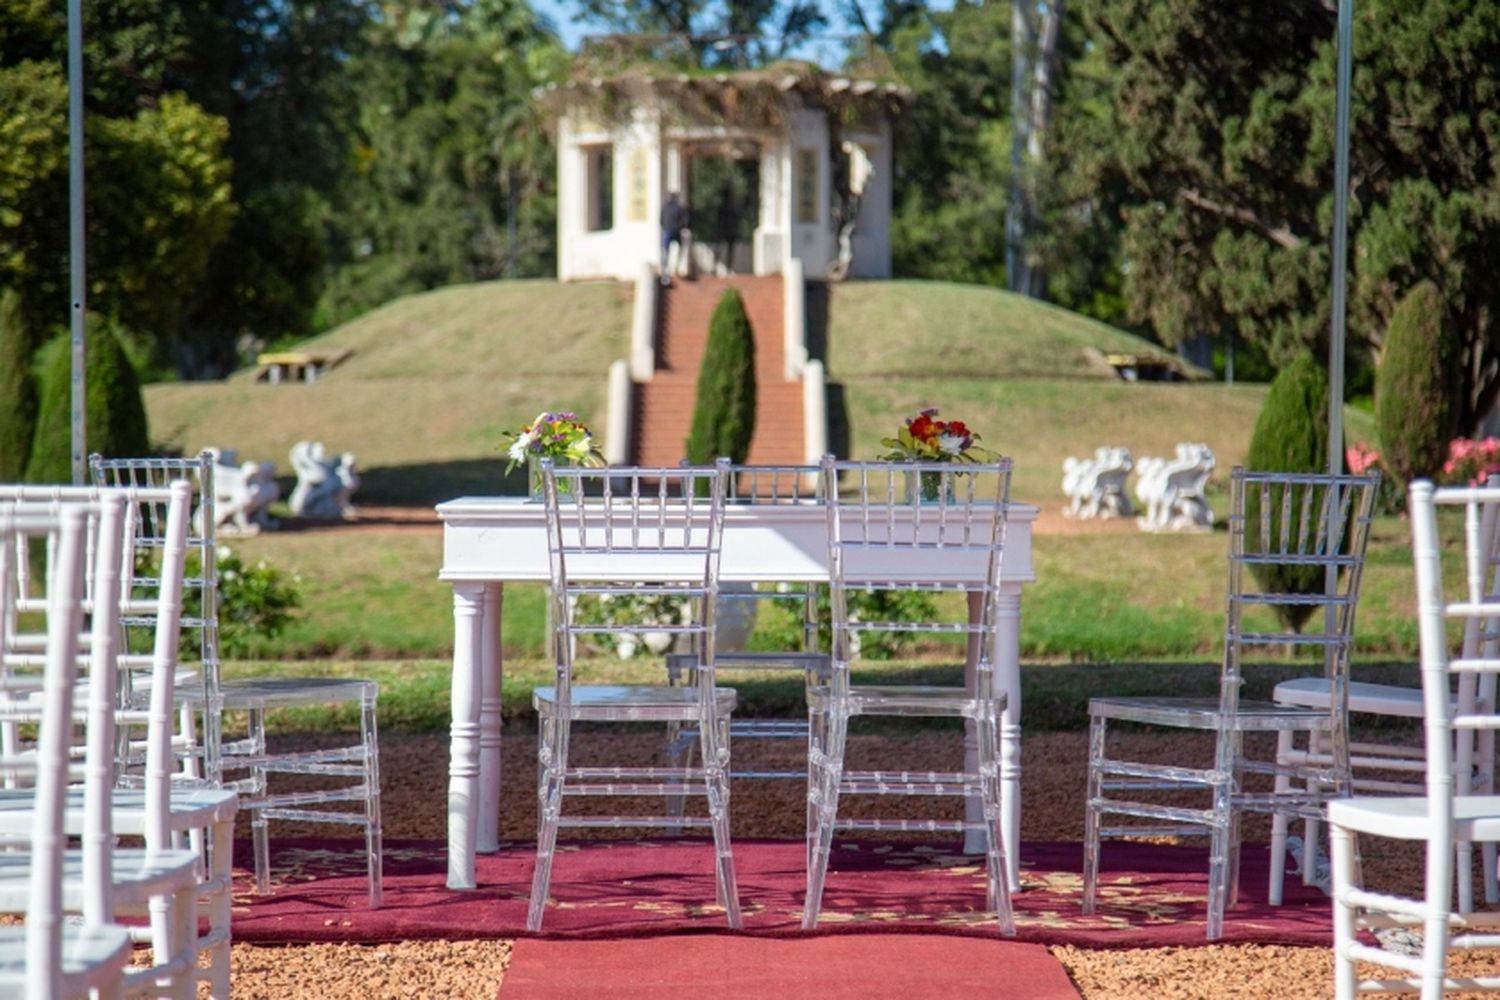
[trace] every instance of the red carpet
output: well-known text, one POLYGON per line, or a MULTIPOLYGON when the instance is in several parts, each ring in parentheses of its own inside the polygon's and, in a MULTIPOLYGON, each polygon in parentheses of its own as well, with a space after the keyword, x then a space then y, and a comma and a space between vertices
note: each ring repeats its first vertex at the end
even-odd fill
POLYGON ((1075 1000, 1079 995, 1059 963, 1040 945, 986 939, 899 934, 818 936, 780 941, 743 935, 697 935, 649 938, 644 940, 574 941, 531 939, 517 941, 499 992, 499 1000, 572 1000, 579 997, 607 996, 614 1000, 659 1000, 663 997, 706 995, 718 1000, 757 1000, 816 996, 828 1000, 947 1000, 974 996, 1025 998, 1029 1000, 1075 1000))
MULTIPOLYGON (((445 844, 434 841, 386 841, 385 908, 367 909, 362 840, 272 840, 273 894, 255 896, 247 873, 236 895, 233 932, 237 941, 268 943, 522 937, 534 860, 532 844, 520 842, 479 858, 477 891, 455 892, 445 889, 445 844)), ((1015 896, 1019 941, 1100 948, 1204 944, 1206 850, 1120 842, 1104 846, 1100 912, 1091 918, 1081 915, 1081 844, 1024 844, 1021 859, 1024 890, 1015 896)), ((580 842, 560 845, 545 926, 546 936, 570 939, 626 938, 725 931, 722 913, 715 908, 710 847, 703 839, 580 842)), ((934 845, 848 841, 836 844, 820 931, 992 935, 994 924, 985 917, 983 860, 934 845)), ((1270 907, 1264 903, 1268 853, 1263 845, 1245 845, 1241 902, 1228 912, 1224 943, 1252 942, 1327 946, 1331 941, 1329 901, 1321 893, 1288 879, 1286 906, 1270 907)), ((763 936, 799 937, 804 877, 803 842, 740 840, 734 844, 747 933, 763 936)))

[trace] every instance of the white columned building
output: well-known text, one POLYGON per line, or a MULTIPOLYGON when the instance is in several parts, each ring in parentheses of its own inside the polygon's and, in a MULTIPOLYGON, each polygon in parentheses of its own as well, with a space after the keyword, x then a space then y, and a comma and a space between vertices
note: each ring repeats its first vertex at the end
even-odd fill
POLYGON ((899 86, 829 75, 811 67, 655 77, 645 73, 549 88, 546 94, 558 118, 558 275, 561 280, 601 278, 635 279, 644 263, 657 263, 662 250, 661 211, 670 191, 692 207, 694 239, 689 265, 701 272, 778 274, 789 259, 799 259, 808 278, 886 278, 890 276, 892 122, 909 97, 899 86), (746 241, 702 241, 700 221, 714 209, 694 201, 694 160, 724 156, 754 174, 753 197, 737 209, 752 214, 753 232, 746 241))

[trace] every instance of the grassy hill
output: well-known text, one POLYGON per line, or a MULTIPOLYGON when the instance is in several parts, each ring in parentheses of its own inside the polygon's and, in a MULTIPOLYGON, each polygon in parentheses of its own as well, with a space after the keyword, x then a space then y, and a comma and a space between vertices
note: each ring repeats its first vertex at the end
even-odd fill
MULTIPOLYGON (((364 502, 428 503, 464 493, 502 490, 498 435, 546 408, 573 408, 602 433, 606 368, 628 352, 632 285, 525 281, 458 286, 398 300, 305 344, 316 350, 354 349, 351 358, 313 385, 257 383, 249 370, 220 383, 155 384, 145 392, 155 441, 192 452, 206 446, 235 447, 245 459, 273 459, 288 473, 288 451, 298 439, 321 439, 331 452, 354 451, 362 469, 364 502)), ((972 424, 988 446, 1017 458, 1016 496, 1052 503, 1058 498, 1063 456, 1087 454, 1100 445, 1125 445, 1137 455, 1169 454, 1177 440, 1206 441, 1224 469, 1242 459, 1265 387, 1191 383, 1124 384, 1097 360, 1104 352, 1149 353, 1158 349, 1138 338, 1055 307, 989 288, 923 281, 843 283, 810 296, 810 347, 828 366, 834 441, 855 456, 871 456, 906 416, 927 405, 972 424)), ((1351 413, 1351 438, 1368 437, 1368 418, 1351 413)))

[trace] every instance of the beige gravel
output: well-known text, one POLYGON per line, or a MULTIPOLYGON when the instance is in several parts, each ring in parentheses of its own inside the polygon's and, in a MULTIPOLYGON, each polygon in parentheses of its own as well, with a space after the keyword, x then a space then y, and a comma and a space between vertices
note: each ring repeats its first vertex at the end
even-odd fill
MULTIPOLYGON (((266 948, 237 944, 234 949, 235 996, 270 999, 493 998, 510 954, 510 941, 488 942, 409 942, 376 946, 332 945, 266 948)), ((1053 948, 1085 998, 1326 997, 1331 992, 1332 964, 1327 948, 1243 946, 1102 951, 1053 948)), ((440 838, 445 835, 446 737, 440 734, 382 733, 383 798, 386 835, 393 838, 440 838)), ((1081 733, 1049 733, 1027 738, 1023 745, 1023 838, 1078 841, 1082 833, 1081 791, 1085 772, 1086 735, 1081 733)), ((737 836, 796 837, 802 833, 804 791, 795 781, 735 783, 734 831, 737 836)), ((866 736, 852 741, 850 756, 876 766, 939 768, 955 763, 955 741, 943 733, 916 733, 897 737, 866 736)), ((503 769, 512 778, 502 808, 502 837, 526 839, 534 834, 534 733, 508 730, 503 769)), ((648 759, 661 742, 653 732, 622 736, 601 732, 582 735, 576 743, 578 761, 648 759)), ((1373 885, 1409 885, 1420 864, 1410 851, 1371 850, 1365 862, 1373 885)), ((765 765, 797 767, 797 747, 784 743, 763 743, 736 749, 744 765, 752 753, 765 765)), ((1137 751, 1147 758, 1184 747, 1184 735, 1138 737, 1137 751)), ((935 814, 956 814, 956 804, 906 800, 935 814)), ((328 835, 330 828, 303 828, 282 823, 272 833, 328 835)), ((1492 956, 1463 956, 1467 967, 1497 969, 1492 956)), ((1266 839, 1263 822, 1247 823, 1247 840, 1266 839)))

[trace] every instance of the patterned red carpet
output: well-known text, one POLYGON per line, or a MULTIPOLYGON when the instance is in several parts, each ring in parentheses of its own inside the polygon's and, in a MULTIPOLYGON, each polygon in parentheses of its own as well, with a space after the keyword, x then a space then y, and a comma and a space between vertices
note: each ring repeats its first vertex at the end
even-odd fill
MULTIPOLYGON (((234 934, 236 941, 270 944, 325 941, 380 942, 406 939, 525 938, 524 919, 534 861, 532 844, 518 842, 479 859, 477 891, 446 890, 445 843, 434 841, 386 841, 385 907, 367 909, 362 840, 274 840, 275 891, 265 898, 254 894, 246 872, 235 901, 234 934)), ((1100 912, 1090 918, 1081 915, 1081 844, 1026 843, 1021 855, 1023 890, 1015 899, 1020 941, 1097 948, 1202 945, 1207 863, 1204 849, 1114 842, 1104 846, 1100 912)), ((629 938, 724 931, 722 912, 715 907, 710 846, 701 839, 630 840, 560 844, 545 925, 546 937, 571 940, 629 938)), ((836 844, 820 931, 989 936, 995 932, 984 911, 983 860, 930 844, 846 841, 836 844)), ((1241 899, 1228 913, 1224 943, 1329 944, 1330 905, 1324 895, 1289 878, 1286 906, 1265 905, 1267 851, 1263 845, 1245 845, 1241 899)), ((747 933, 767 937, 799 937, 804 875, 802 841, 742 840, 734 844, 747 933)))

